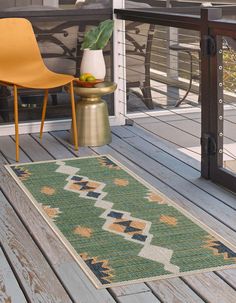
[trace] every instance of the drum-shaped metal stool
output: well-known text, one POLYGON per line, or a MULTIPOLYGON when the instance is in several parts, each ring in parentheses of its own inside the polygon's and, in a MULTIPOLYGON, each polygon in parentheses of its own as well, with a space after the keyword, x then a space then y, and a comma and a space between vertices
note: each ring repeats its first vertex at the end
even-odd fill
POLYGON ((111 142, 111 132, 109 122, 109 118, 107 106, 106 102, 102 100, 102 96, 109 94, 114 92, 117 86, 114 82, 102 82, 97 84, 93 87, 83 87, 75 86, 74 91, 80 98, 76 105, 76 114, 78 134, 78 142, 79 146, 101 146, 107 144, 111 142))

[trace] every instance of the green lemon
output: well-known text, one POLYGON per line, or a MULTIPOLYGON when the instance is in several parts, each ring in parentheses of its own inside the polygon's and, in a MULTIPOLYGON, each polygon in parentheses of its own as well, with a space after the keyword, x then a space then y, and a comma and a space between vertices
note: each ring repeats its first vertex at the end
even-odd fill
POLYGON ((88 76, 86 79, 86 81, 91 82, 95 81, 97 79, 93 76, 88 76))
POLYGON ((86 81, 87 75, 86 74, 82 74, 81 76, 80 74, 79 80, 82 81, 86 81))

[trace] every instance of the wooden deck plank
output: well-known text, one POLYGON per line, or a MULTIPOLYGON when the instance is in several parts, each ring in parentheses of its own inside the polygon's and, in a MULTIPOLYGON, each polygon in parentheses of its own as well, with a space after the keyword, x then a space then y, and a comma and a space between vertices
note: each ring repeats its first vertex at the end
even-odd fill
POLYGON ((27 303, 27 302, 23 293, 7 261, 1 248, 0 249, 0 302, 5 303, 3 302, 20 303, 27 303))
POLYGON ((51 155, 35 140, 29 135, 27 134, 23 134, 25 135, 20 135, 20 140, 19 138, 21 148, 25 151, 28 156, 35 161, 42 161, 51 160, 53 159, 51 155))
MULTIPOLYGON (((171 144, 161 138, 160 139, 158 135, 155 135, 147 131, 141 127, 137 127, 136 126, 132 127, 125 127, 125 128, 133 133, 134 133, 142 138, 145 138, 145 141, 149 142, 153 145, 164 151, 175 158, 179 159, 180 160, 184 163, 189 165, 200 171, 200 167, 201 163, 195 159, 185 154, 178 150, 178 147, 171 144)), ((227 202, 231 204, 232 205, 236 205, 235 199, 236 199, 234 194, 230 194, 229 191, 228 191, 223 188, 218 186, 210 181, 203 179, 203 181, 206 185, 208 192, 210 192, 215 195, 220 199, 225 202, 227 202)))
MULTIPOLYGON (((139 154, 135 153, 133 158, 129 155, 133 152, 128 143, 123 141, 124 138, 131 140, 134 136, 122 131, 123 139, 119 141, 115 136, 116 141, 109 146, 105 146, 91 149, 85 148, 84 156, 88 150, 91 153, 99 153, 104 154, 108 153, 112 155, 129 168, 145 179, 160 190, 166 193, 169 197, 189 211, 196 217, 205 222, 211 227, 224 237, 236 245, 235 233, 217 220, 216 218, 212 217, 210 209, 206 212, 198 205, 193 204, 183 196, 181 192, 177 192, 164 183, 155 176, 151 170, 151 175, 140 159, 139 154), (123 152, 126 147, 128 152, 123 152)), ((62 264, 58 259, 52 263, 53 267, 61 278, 68 289, 69 279, 73 280, 68 290, 72 294, 75 301, 90 303, 97 302, 101 303, 108 302, 115 302, 106 290, 102 290, 107 294, 103 297, 99 294, 100 290, 95 290, 84 274, 84 281, 83 278, 83 272, 78 274, 79 268, 71 260, 66 252, 58 252, 59 256, 54 256, 62 259, 62 264), (79 291, 86 291, 82 296, 82 301, 78 294, 78 281, 79 279, 79 291)), ((198 293, 202 296, 198 288, 194 289, 196 293, 192 290, 192 286, 187 279, 190 277, 185 277, 185 283, 180 279, 176 277, 176 282, 172 282, 170 286, 168 279, 161 281, 165 284, 162 296, 156 292, 158 299, 150 291, 151 287, 148 282, 148 287, 143 283, 135 285, 131 285, 120 288, 112 289, 112 291, 117 298, 117 301, 126 303, 143 302, 157 302, 169 302, 164 300, 164 292, 168 293, 168 289, 172 288, 176 298, 181 298, 180 293, 186 293, 186 295, 196 299, 196 301, 187 301, 185 302, 200 302, 203 300, 196 294, 198 293), (177 288, 179 284, 182 288, 177 288), (188 283, 191 287, 188 287, 188 283)), ((60 250, 60 245, 53 243, 57 241, 54 235, 48 235, 45 237, 38 237, 46 247, 46 252, 49 248, 49 259, 51 260, 56 253, 56 248, 60 250), (48 239, 49 237, 54 247, 50 247, 48 239)), ((55 145, 50 151, 51 156, 56 158, 60 156, 60 153, 68 153, 63 149, 65 148, 74 154, 65 140, 62 147, 55 145), (54 152, 54 147, 59 149, 59 151, 54 152)), ((232 281, 235 276, 234 270, 218 271, 219 275, 227 271, 223 278, 227 281, 232 277, 232 281)), ((64 134, 57 136, 59 132, 53 132, 52 135, 59 141, 68 138, 68 132, 64 132, 64 134)), ((230 290, 230 300, 232 288, 228 285, 219 277, 211 272, 213 280, 216 276, 220 281, 221 287, 228 286, 230 290)), ((46 153, 51 141, 49 134, 49 138, 41 143, 46 153)), ((213 296, 214 290, 209 287, 209 292, 212 292, 207 302, 216 303, 216 301, 211 301, 213 296)), ((40 225, 39 218, 33 214, 30 222, 36 219, 36 223, 40 225)), ((27 144, 26 152, 27 154, 31 144, 27 144)), ((37 228, 33 227, 33 234, 37 233, 37 228)), ((26 224, 31 226, 35 224, 26 221, 26 224)), ((15 195, 11 194, 12 200, 15 195)), ((156 281, 150 283, 161 283, 156 281)), ((15 192, 15 187, 11 188, 15 192)), ((20 212, 24 212, 24 207, 20 212)), ((204 279, 201 275, 200 280, 204 279)), ((208 291, 204 289, 203 293, 208 291)), ((7 182, 6 178, 3 183, 7 182)), ((27 216, 25 216, 24 221, 26 220, 27 216)), ((46 227, 46 234, 48 232, 46 227)))
POLYGON ((145 138, 145 141, 150 143, 155 146, 162 151, 163 151, 177 159, 188 165, 196 170, 200 171, 200 162, 193 158, 183 153, 177 149, 176 145, 172 144, 165 140, 150 132, 142 127, 138 126, 135 123, 134 126, 126 126, 112 127, 112 132, 113 132, 119 137, 122 139, 125 138, 120 134, 118 134, 119 128, 125 129, 127 133, 125 137, 130 137, 129 134, 130 132, 134 134, 134 136, 138 137, 145 138))
MULTIPOLYGON (((25 195, 12 178, 3 166, 0 166, 0 173, 1 185, 4 192, 29 230, 34 236, 35 240, 39 243, 42 250, 47 256, 50 263, 54 270, 61 279, 66 288, 75 302, 88 303, 113 303, 115 302, 111 295, 104 289, 98 290, 94 287, 85 274, 61 242, 39 214, 37 210, 33 207, 31 202, 25 195)), ((31 146, 30 142, 34 141, 29 135, 25 139, 24 148, 30 153, 31 146)), ((41 145, 39 149, 34 151, 36 152, 30 156, 40 162, 40 155, 41 145)), ((45 158, 52 158, 49 154, 45 158)))
POLYGON ((148 124, 144 123, 140 124, 136 122, 135 118, 134 129, 139 129, 150 135, 158 136, 157 137, 161 143, 162 141, 175 155, 176 151, 179 155, 178 156, 180 160, 181 158, 181 153, 184 161, 188 160, 189 165, 192 161, 192 166, 196 165, 196 168, 200 169, 200 159, 201 155, 194 150, 195 146, 199 146, 199 143, 194 145, 188 144, 187 146, 181 145, 181 143, 176 140, 172 140, 163 133, 155 130, 152 130, 152 127, 148 127, 148 124), (181 148, 188 148, 188 159, 184 156, 187 156, 181 150, 181 148))
POLYGON ((74 157, 73 153, 68 150, 70 149, 68 149, 57 141, 53 136, 48 133, 44 133, 42 140, 40 140, 39 135, 40 134, 32 134, 31 136, 52 155, 53 158, 58 159, 70 158, 74 157))
POLYGON ((128 295, 136 294, 145 292, 149 292, 151 291, 149 287, 144 283, 139 283, 131 285, 117 287, 113 287, 112 290, 116 297, 118 297, 128 295))
MULTIPOLYGON (((147 142, 145 138, 138 136, 134 137, 127 137, 122 139, 129 144, 150 157, 155 160, 159 163, 168 168, 182 177, 190 181, 195 185, 225 203, 231 207, 236 211, 236 195, 231 193, 227 191, 215 184, 210 181, 200 178, 200 171, 193 168, 184 162, 179 160, 170 153, 166 152, 165 148, 160 149, 159 146, 158 141, 153 138, 153 140, 147 142), (162 153, 159 152, 162 151, 162 153)), ((112 131, 120 138, 120 132, 117 128, 112 131)), ((132 133, 132 129, 128 131, 132 133)))
MULTIPOLYGON (((55 275, 29 234, 2 193, 0 191, 0 205, 1 209, 0 220, 0 241, 16 273, 27 296, 31 303, 50 303, 48 302, 72 303, 69 297, 55 275)), ((30 220, 29 216, 27 220, 30 220)))
POLYGON ((163 280, 151 282, 147 283, 148 285, 152 290, 161 300, 164 303, 176 302, 181 303, 204 303, 204 301, 190 288, 180 279, 178 278, 172 278, 174 279, 163 280))
POLYGON ((144 154, 117 137, 115 135, 110 145, 117 151, 118 151, 129 159, 133 161, 138 163, 143 169, 147 170, 154 176, 163 182, 169 185, 170 187, 193 203, 199 206, 213 215, 220 221, 227 224, 233 231, 235 228, 236 216, 236 212, 229 207, 207 193, 203 191, 186 180, 177 175, 167 168, 164 167, 144 154))
POLYGON ((119 302, 122 303, 145 303, 143 302, 152 303, 162 303, 150 292, 146 292, 148 293, 141 293, 133 294, 125 296, 120 296, 119 298, 119 302))
MULTIPOLYGON (((15 163, 16 156, 15 153, 15 143, 13 139, 9 136, 0 136, 0 150, 3 155, 8 162, 11 163, 15 163)), ((20 149, 20 160, 22 163, 26 162, 30 162, 30 158, 20 149)))
MULTIPOLYGON (((171 143, 160 137, 156 134, 152 133, 144 128, 135 124, 132 127, 128 126, 123 126, 126 130, 135 134, 135 135, 145 139, 148 142, 159 148, 169 154, 192 167, 200 171, 201 165, 200 161, 197 160, 185 154, 178 150, 178 146, 174 145, 176 144, 171 143)), ((116 127, 113 127, 112 130, 116 130, 116 127)))
POLYGON ((160 136, 165 138, 171 142, 177 144, 175 145, 180 145, 184 147, 188 146, 189 147, 199 146, 199 139, 191 135, 190 132, 183 135, 183 131, 176 128, 172 125, 166 125, 165 122, 160 123, 156 122, 158 123, 145 123, 145 129, 147 129, 160 136))
POLYGON ((198 293, 204 298, 206 302, 219 303, 235 303, 236 295, 236 291, 227 284, 221 279, 213 273, 209 272, 211 273, 206 273, 192 276, 184 277, 183 280, 187 282, 191 287, 193 289, 198 293))
POLYGON ((56 132, 52 132, 52 134, 62 145, 67 147, 73 154, 79 157, 94 155, 95 154, 90 148, 86 147, 79 147, 79 150, 77 151, 75 151, 73 145, 70 144, 70 133, 67 131, 54 131, 56 132))
MULTIPOLYGON (((167 123, 169 123, 175 127, 176 127, 183 131, 183 134, 185 131, 189 132, 195 136, 199 137, 200 139, 201 129, 201 120, 196 119, 195 121, 187 119, 189 118, 184 118, 186 119, 171 121, 167 123)), ((227 143, 235 142, 236 140, 235 131, 235 127, 234 123, 228 122, 226 119, 224 122, 224 135, 229 138, 225 138, 224 142, 227 143)))
MULTIPOLYGON (((187 118, 185 119, 172 121, 168 122, 174 127, 176 127, 184 132, 181 133, 185 135, 185 132, 190 133, 195 137, 198 137, 200 140, 201 130, 201 126, 200 122, 199 122, 195 120, 194 121, 187 118)), ((199 140, 198 143, 199 145, 199 140)))
POLYGON ((218 271, 217 274, 222 278, 232 287, 236 290, 236 269, 230 269, 226 270, 218 271))

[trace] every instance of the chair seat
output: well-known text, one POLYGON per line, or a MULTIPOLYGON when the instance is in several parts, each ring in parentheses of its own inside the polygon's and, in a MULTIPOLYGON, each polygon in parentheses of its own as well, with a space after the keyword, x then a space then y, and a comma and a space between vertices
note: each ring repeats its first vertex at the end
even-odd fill
POLYGON ((70 75, 55 73, 50 71, 45 68, 43 70, 42 67, 40 71, 40 69, 33 69, 24 71, 22 70, 19 74, 9 71, 8 75, 5 74, 3 79, 0 74, 0 82, 4 83, 13 84, 17 85, 18 87, 36 89, 47 89, 59 87, 67 84, 72 81, 74 77, 70 75))

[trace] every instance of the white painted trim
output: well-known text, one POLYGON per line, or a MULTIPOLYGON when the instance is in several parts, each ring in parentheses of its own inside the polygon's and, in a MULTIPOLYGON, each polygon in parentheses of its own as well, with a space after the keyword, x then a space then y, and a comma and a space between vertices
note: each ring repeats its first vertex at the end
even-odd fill
MULTIPOLYGON (((150 111, 150 110, 143 112, 132 113, 128 113, 127 116, 130 119, 141 118, 145 117, 147 118, 162 116, 169 116, 183 114, 197 113, 201 113, 201 108, 199 107, 190 107, 188 108, 179 108, 171 109, 171 111, 167 109, 159 110, 161 109, 157 110, 150 111)), ((230 104, 228 105, 224 105, 224 110, 231 110, 235 109, 235 106, 231 106, 230 104)))
MULTIPOLYGON (((200 112, 200 108, 182 108, 172 109, 171 111, 167 110, 158 110, 148 111, 140 113, 132 113, 125 115, 130 119, 140 118, 144 117, 157 116, 162 116, 180 114, 184 114, 200 112)), ((65 119, 63 120, 57 120, 45 121, 44 130, 45 132, 61 130, 69 130, 71 126, 71 119, 65 119)), ((34 133, 38 133, 40 128, 40 121, 35 122, 19 123, 19 133, 22 134, 34 133)), ((0 126, 0 136, 13 135, 15 134, 15 129, 14 124, 4 124, 0 126)), ((111 126, 115 126, 120 125, 120 119, 114 116, 110 116, 109 121, 111 126)), ((236 108, 230 105, 225 105, 224 108, 226 110, 230 110, 236 108)))
MULTIPOLYGON (((57 120, 45 121, 44 128, 44 132, 54 131, 61 130, 69 130, 71 127, 71 119, 66 119, 62 120, 57 120)), ((19 133, 22 134, 35 133, 39 133, 40 127, 40 121, 35 122, 19 123, 19 133)), ((0 126, 0 136, 13 135, 15 134, 15 128, 14 124, 6 124, 0 126)), ((113 126, 119 125, 119 120, 115 118, 117 117, 111 116, 109 118, 110 125, 113 126)))
POLYGON ((43 5, 45 6, 49 6, 58 8, 59 6, 59 0, 43 0, 43 5))
MULTIPOLYGON (((115 116, 118 120, 120 125, 125 125, 126 108, 127 110, 126 101, 126 75, 125 68, 126 64, 125 53, 125 21, 117 19, 115 13, 113 16, 114 21, 113 44, 113 55, 114 77, 114 82, 117 83, 117 89, 114 94, 114 100, 115 116)), ((113 0, 113 9, 118 8, 125 8, 125 0, 113 0)))

